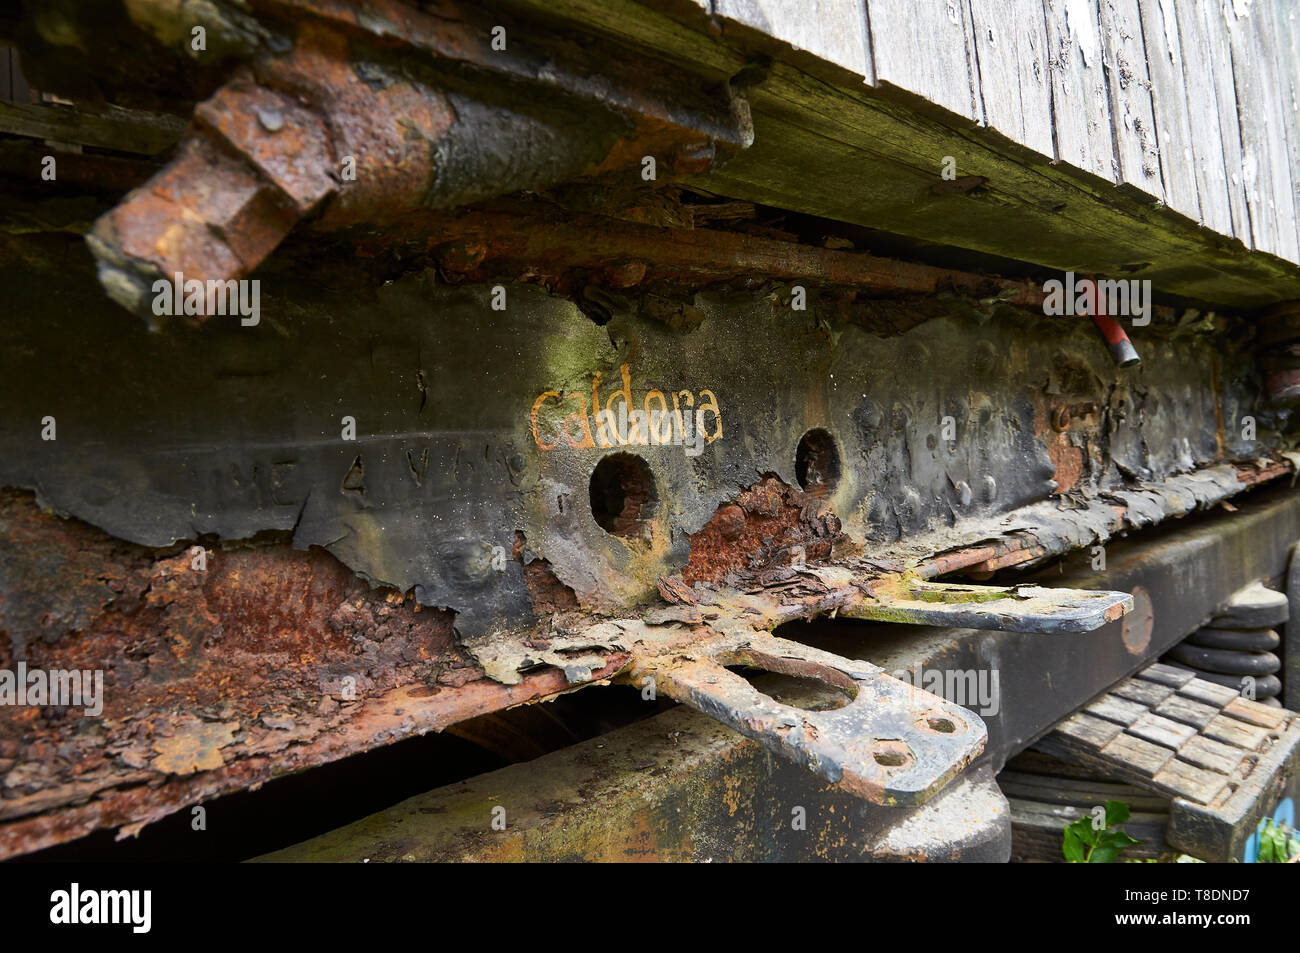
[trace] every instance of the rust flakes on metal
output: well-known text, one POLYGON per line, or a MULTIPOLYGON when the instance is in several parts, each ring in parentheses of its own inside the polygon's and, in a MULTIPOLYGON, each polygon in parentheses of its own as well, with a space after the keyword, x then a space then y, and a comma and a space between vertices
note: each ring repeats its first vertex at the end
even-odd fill
POLYGON ((787 485, 774 476, 768 475, 738 495, 733 502, 723 503, 704 527, 690 536, 690 557, 681 574, 685 584, 716 583, 730 577, 737 581, 746 577, 760 579, 789 570, 790 565, 829 558, 834 542, 843 539, 840 522, 822 499, 787 485))
POLYGON ((155 741, 154 750, 157 754, 150 767, 161 773, 181 775, 220 768, 225 762, 220 749, 235 742, 235 733, 240 727, 239 722, 220 723, 204 722, 190 717, 178 725, 173 726, 173 734, 155 741))

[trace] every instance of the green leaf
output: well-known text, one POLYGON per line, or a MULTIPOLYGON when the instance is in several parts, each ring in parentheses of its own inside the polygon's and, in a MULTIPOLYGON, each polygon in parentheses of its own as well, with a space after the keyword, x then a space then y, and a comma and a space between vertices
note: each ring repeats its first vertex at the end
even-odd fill
POLYGON ((1102 835, 1099 842, 1102 847, 1112 847, 1121 850, 1127 847, 1141 842, 1131 836, 1125 832, 1120 830, 1107 830, 1102 835))
POLYGON ((1094 849, 1088 859, 1088 863, 1112 863, 1116 861, 1120 852, 1119 848, 1099 846, 1094 849))
POLYGON ((1264 822, 1259 832, 1259 849, 1257 861, 1261 863, 1276 863, 1283 860, 1284 846, 1281 842, 1281 833, 1271 818, 1270 819, 1264 822))
POLYGON ((1090 816, 1085 816, 1073 822, 1069 826, 1086 846, 1095 846, 1098 840, 1099 832, 1093 829, 1092 824, 1092 820, 1090 816))
POLYGON ((1082 863, 1085 859, 1085 847, 1074 828, 1074 825, 1067 825, 1064 830, 1064 836, 1062 848, 1064 856, 1069 863, 1082 863))
POLYGON ((1107 828, 1113 827, 1128 820, 1130 816, 1130 808, 1126 803, 1118 801, 1112 800, 1105 803, 1105 822, 1107 828))

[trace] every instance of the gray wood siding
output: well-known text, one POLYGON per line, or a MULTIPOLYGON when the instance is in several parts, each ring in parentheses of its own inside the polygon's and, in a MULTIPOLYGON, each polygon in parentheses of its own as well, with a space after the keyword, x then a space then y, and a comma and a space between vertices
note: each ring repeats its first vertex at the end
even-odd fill
POLYGON ((865 83, 927 101, 965 121, 986 126, 1029 149, 1158 202, 1213 231, 1289 261, 1300 263, 1300 4, 1286 0, 774 0, 693 0, 724 30, 737 25, 862 76, 865 83))

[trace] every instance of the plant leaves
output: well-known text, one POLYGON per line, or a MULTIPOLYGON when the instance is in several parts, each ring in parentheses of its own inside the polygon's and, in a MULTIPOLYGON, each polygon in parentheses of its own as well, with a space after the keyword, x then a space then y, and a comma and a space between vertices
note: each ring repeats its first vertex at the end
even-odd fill
POLYGON ((1130 816, 1130 808, 1126 803, 1118 801, 1112 800, 1105 803, 1105 817, 1106 827, 1110 828, 1127 821, 1130 816))
POLYGON ((1141 843, 1140 841, 1121 830, 1107 830, 1102 835, 1099 841, 1100 846, 1109 848, 1111 847, 1121 850, 1129 846, 1141 843))
POLYGON ((1079 838, 1082 843, 1090 847, 1095 846, 1098 840, 1099 832, 1093 829, 1091 817, 1086 816, 1073 822, 1069 826, 1079 838))
POLYGON ((1076 831, 1073 824, 1065 826, 1062 848, 1063 854, 1067 862, 1074 863, 1082 863, 1085 859, 1085 848, 1076 831))

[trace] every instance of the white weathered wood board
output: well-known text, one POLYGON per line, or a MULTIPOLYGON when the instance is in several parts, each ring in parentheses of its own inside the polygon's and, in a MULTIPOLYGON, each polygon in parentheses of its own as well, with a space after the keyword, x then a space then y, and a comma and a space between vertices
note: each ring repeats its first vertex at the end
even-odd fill
POLYGON ((1300 0, 674 0, 699 5, 725 33, 733 25, 751 38, 756 33, 859 75, 867 84, 906 91, 969 121, 985 125, 1023 147, 1155 199, 1213 231, 1297 263, 1300 256, 1300 0))
MULTIPOLYGON (((1138 0, 1156 130, 1156 137, 1166 204, 1190 218, 1205 224, 1200 202, 1184 72, 1184 58, 1180 40, 1174 0, 1138 0)), ((1226 211, 1226 194, 1222 202, 1226 211)))
POLYGON ((867 0, 868 27, 871 39, 871 52, 877 83, 886 83, 915 94, 952 112, 977 122, 984 122, 983 108, 979 97, 977 69, 969 6, 965 0, 929 0, 919 3, 909 0, 867 0))
POLYGON ((1096 0, 1044 0, 1048 39, 1054 127, 1058 159, 1109 181, 1117 180, 1112 122, 1102 58, 1100 30, 1096 0))
MULTIPOLYGON (((1283 121, 1283 130, 1286 140, 1291 189, 1291 207, 1288 219, 1285 208, 1278 211, 1279 232, 1286 224, 1300 245, 1300 4, 1286 3, 1272 6, 1272 28, 1277 38, 1276 52, 1279 86, 1277 93, 1283 121)), ((1290 260, 1300 260, 1300 254, 1290 260)))
POLYGON ((1183 75, 1198 197, 1205 226, 1222 235, 1235 237, 1234 214, 1222 135, 1220 130, 1216 83, 1207 65, 1210 61, 1210 42, 1199 0, 1179 4, 1169 0, 1159 0, 1167 24, 1173 18, 1178 28, 1179 42, 1183 51, 1183 75))
POLYGON ((726 20, 735 22, 789 44, 795 48, 851 71, 870 82, 874 80, 867 33, 866 13, 863 0, 799 0, 798 4, 783 0, 713 0, 712 12, 726 29, 726 20))
POLYGON ((1165 189, 1162 183, 1150 81, 1137 0, 1098 0, 1104 65, 1113 127, 1118 181, 1160 201, 1165 200, 1165 189))
POLYGON ((970 0, 977 61, 979 90, 987 124, 1012 140, 1050 158, 1055 158, 1047 58, 1047 35, 1041 0, 970 0))
POLYGON ((1207 42, 1207 58, 1201 62, 1201 68, 1207 72, 1214 87, 1232 225, 1231 233, 1249 247, 1255 248, 1247 204, 1240 123, 1237 106, 1230 42, 1226 23, 1219 0, 1192 0, 1207 42))
POLYGON ((1234 71, 1240 88, 1243 82, 1249 85, 1249 99, 1243 99, 1239 92, 1239 103, 1249 103, 1242 111, 1244 142, 1249 135, 1260 156, 1260 187, 1265 199, 1270 239, 1264 250, 1294 261, 1300 250, 1292 220, 1295 208, 1292 183, 1294 173, 1287 142, 1287 126, 1284 101, 1289 89, 1280 53, 1284 40, 1278 33, 1271 4, 1257 2, 1249 7, 1243 6, 1236 11, 1236 20, 1228 20, 1233 36, 1235 63, 1237 47, 1243 49, 1251 62, 1251 69, 1234 71))

